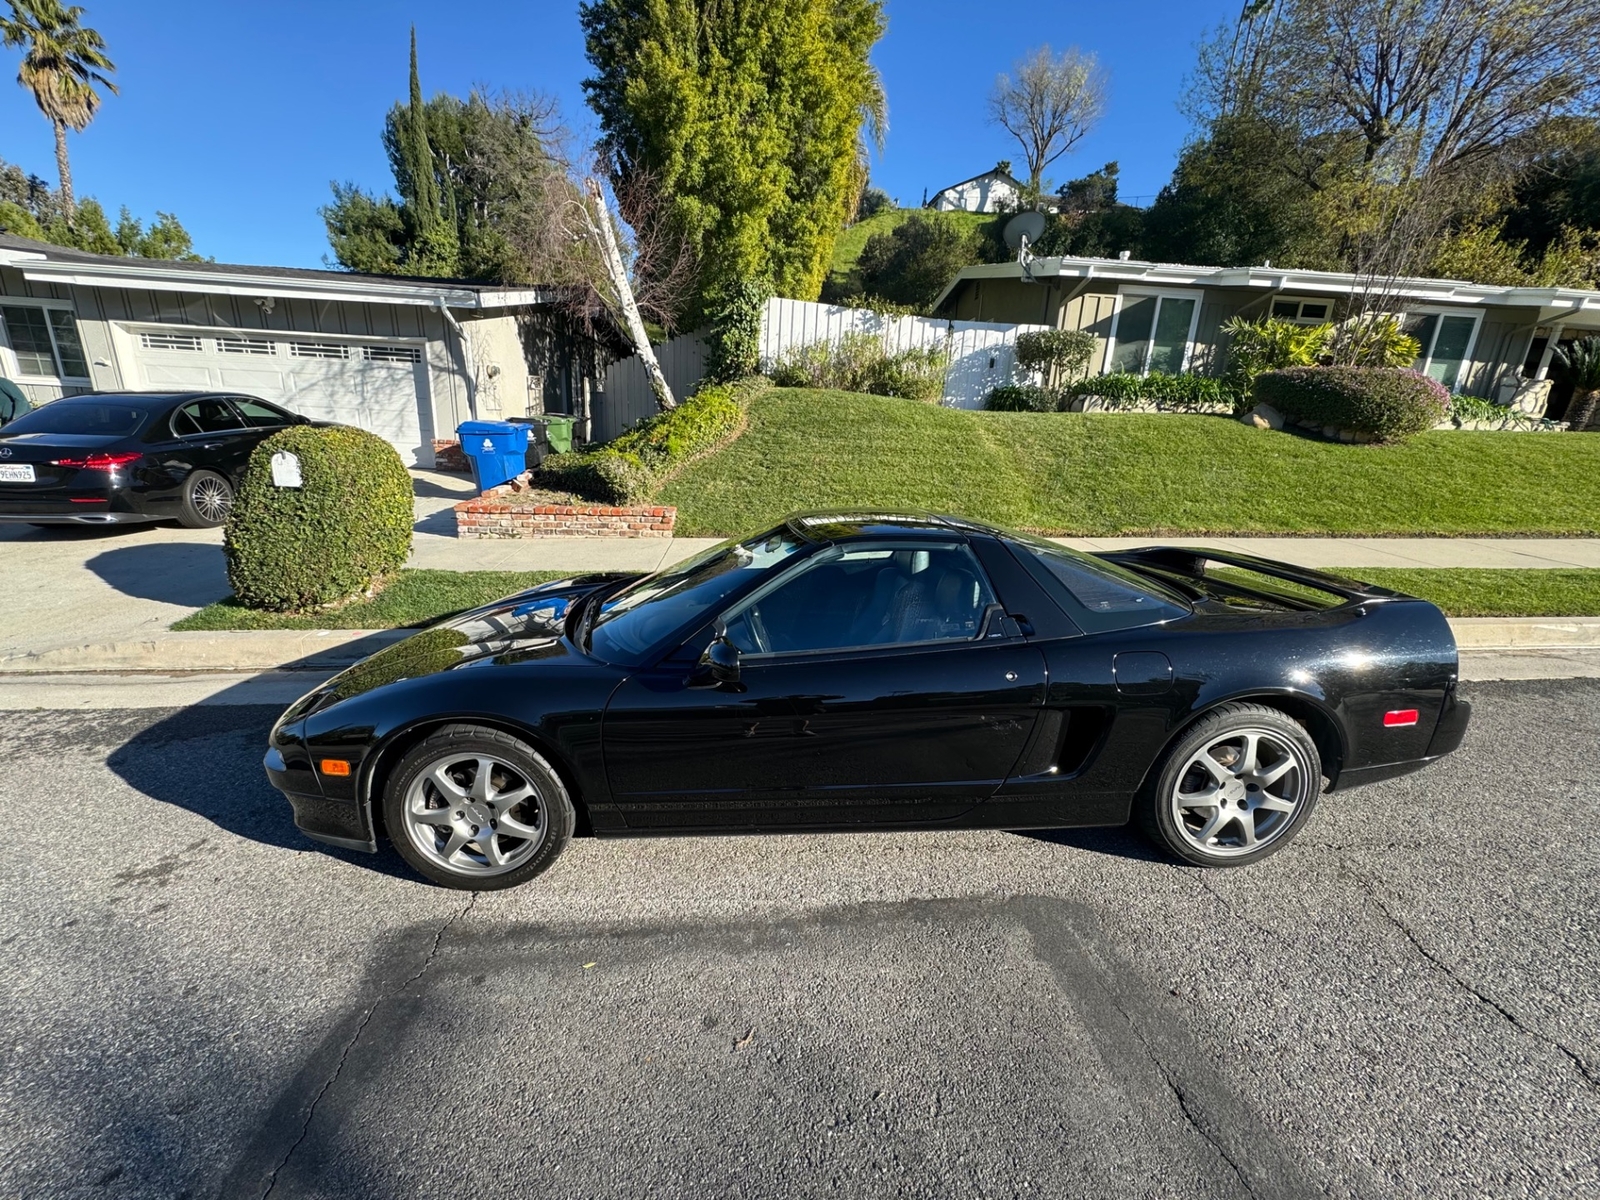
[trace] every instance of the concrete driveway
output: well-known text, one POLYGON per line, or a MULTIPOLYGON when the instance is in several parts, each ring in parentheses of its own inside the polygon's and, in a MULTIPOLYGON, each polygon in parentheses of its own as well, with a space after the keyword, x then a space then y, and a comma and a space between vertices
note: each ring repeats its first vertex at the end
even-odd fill
MULTIPOLYGON (((104 529, 0 524, 0 567, 4 580, 4 619, 0 621, 0 659, 72 646, 132 641, 164 632, 174 621, 229 594, 220 530, 191 530, 165 523, 104 529)), ((414 470, 415 528, 411 567, 457 570, 534 570, 549 565, 550 547, 533 543, 458 541, 451 506, 476 493, 466 476, 414 470)), ((604 569, 630 566, 638 560, 640 546, 626 542, 556 546, 561 569, 604 569)), ((686 556, 712 540, 662 539, 643 550, 651 568, 670 558, 686 556)))

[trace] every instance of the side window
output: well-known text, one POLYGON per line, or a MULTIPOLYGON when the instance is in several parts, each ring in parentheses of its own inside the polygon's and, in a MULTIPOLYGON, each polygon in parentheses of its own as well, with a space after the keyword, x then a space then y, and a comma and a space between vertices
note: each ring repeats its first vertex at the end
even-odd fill
POLYGON ((971 640, 978 635, 985 609, 994 599, 990 584, 967 546, 930 546, 925 548, 851 547, 818 556, 774 588, 741 605, 727 619, 727 635, 744 654, 778 654, 915 643, 971 640))
POLYGON ((271 428, 283 426, 293 423, 293 419, 288 413, 262 401, 247 397, 235 397, 233 403, 247 425, 253 428, 271 428))
POLYGON ((185 404, 173 417, 173 432, 178 436, 235 432, 243 427, 239 418, 225 401, 213 399, 207 399, 185 404))
POLYGON ((1018 559, 1069 617, 1087 633, 1141 627, 1184 616, 1190 611, 1183 599, 1126 569, 1032 536, 1012 533, 1005 539, 1015 550, 1018 559))

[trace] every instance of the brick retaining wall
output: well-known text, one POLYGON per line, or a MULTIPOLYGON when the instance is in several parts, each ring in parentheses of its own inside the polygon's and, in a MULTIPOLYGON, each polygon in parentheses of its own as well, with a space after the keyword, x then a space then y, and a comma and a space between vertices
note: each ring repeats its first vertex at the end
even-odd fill
POLYGON ((676 507, 653 507, 575 506, 512 504, 498 499, 492 491, 479 498, 454 506, 458 537, 475 539, 498 538, 570 537, 671 538, 675 523, 676 507))
POLYGON ((459 442, 453 439, 433 439, 433 448, 435 459, 435 469, 440 471, 471 474, 471 467, 459 442))

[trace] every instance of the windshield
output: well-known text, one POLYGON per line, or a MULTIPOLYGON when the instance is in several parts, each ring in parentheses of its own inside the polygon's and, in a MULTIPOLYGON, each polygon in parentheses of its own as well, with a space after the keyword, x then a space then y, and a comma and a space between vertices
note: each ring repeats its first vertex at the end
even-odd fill
POLYGON ((1073 551, 1043 538, 1013 533, 1006 536, 1017 548, 1019 558, 1042 586, 1075 623, 1087 633, 1144 626, 1186 615, 1192 610, 1183 597, 1155 581, 1098 558, 1073 551))
POLYGON ((604 661, 630 666, 640 665, 662 640, 711 613, 734 595, 761 578, 768 569, 797 553, 808 544, 781 528, 748 541, 724 543, 633 584, 603 602, 598 615, 593 618, 586 649, 604 661))
POLYGON ((137 432, 147 415, 147 409, 126 402, 65 400, 48 403, 5 425, 5 434, 29 433, 34 434, 97 435, 109 437, 125 437, 137 432))

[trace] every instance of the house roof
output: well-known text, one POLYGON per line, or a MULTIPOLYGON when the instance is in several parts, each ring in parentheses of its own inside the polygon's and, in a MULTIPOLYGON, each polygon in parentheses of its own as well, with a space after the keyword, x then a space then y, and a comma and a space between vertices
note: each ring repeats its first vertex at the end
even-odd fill
POLYGON ((966 186, 967 184, 990 178, 998 178, 1021 190, 1022 185, 1007 169, 1003 169, 1004 164, 997 164, 996 166, 978 175, 937 190, 931 195, 930 200, 947 191, 966 186))
MULTIPOLYGON (((932 309, 936 312, 966 282, 988 279, 1024 279, 1036 282, 1085 282, 1092 280, 1153 286, 1251 289, 1265 296, 1280 292, 1312 296, 1350 295, 1367 286, 1367 278, 1350 273, 1286 269, 1263 266, 1223 268, 1117 259, 1060 256, 1036 258, 1027 263, 984 264, 962 269, 941 292, 932 309)), ((1510 287, 1455 280, 1417 277, 1400 279, 1384 289, 1407 300, 1424 303, 1509 306, 1538 311, 1538 323, 1566 317, 1588 317, 1600 323, 1600 291, 1554 287, 1510 287)))
POLYGON ((378 275, 332 270, 160 260, 95 254, 0 232, 0 266, 13 267, 29 281, 205 293, 434 306, 465 309, 493 309, 553 302, 556 290, 542 287, 518 288, 447 279, 378 275))

